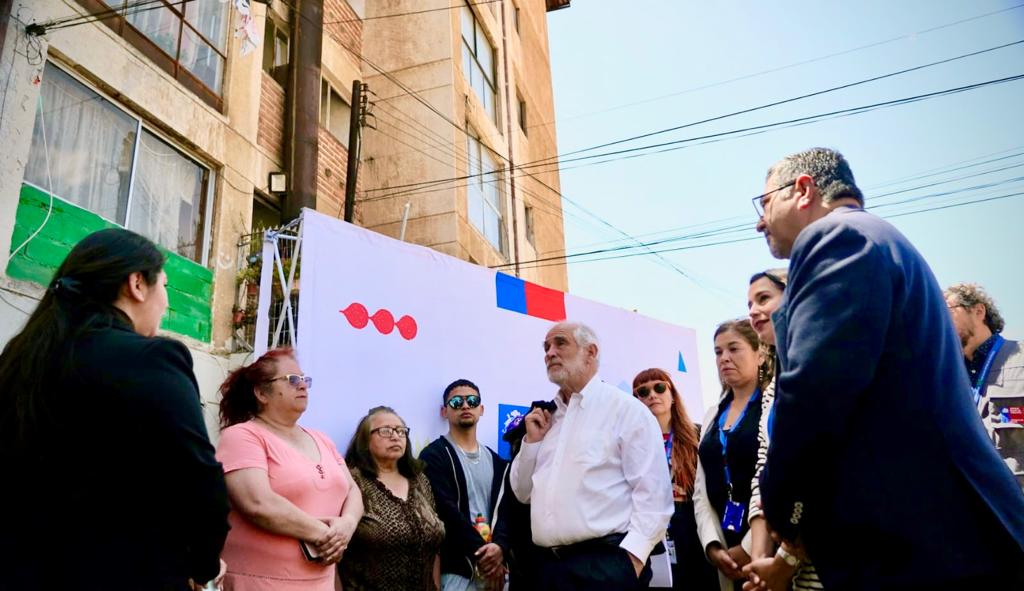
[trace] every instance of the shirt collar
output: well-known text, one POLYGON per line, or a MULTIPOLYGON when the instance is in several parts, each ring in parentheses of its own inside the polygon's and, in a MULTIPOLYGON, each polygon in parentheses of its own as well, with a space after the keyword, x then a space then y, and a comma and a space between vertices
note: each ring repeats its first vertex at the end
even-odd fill
MULTIPOLYGON (((570 394, 570 402, 572 397, 578 395, 580 396, 580 407, 585 408, 588 397, 588 394, 592 393, 597 384, 600 383, 599 377, 595 374, 589 382, 584 387, 580 392, 575 392, 570 394)), ((560 394, 556 394, 555 398, 556 404, 561 408, 567 408, 568 403, 563 401, 560 394)))
POLYGON ((978 346, 974 353, 972 361, 974 363, 981 363, 988 355, 993 346, 998 335, 994 332, 991 336, 978 346))

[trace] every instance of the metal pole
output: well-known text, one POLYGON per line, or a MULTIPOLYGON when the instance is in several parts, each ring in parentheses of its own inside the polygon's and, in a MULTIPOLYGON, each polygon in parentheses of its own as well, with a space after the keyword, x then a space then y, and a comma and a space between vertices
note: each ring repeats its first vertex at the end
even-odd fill
POLYGON ((353 220, 358 168, 359 161, 358 157, 360 137, 360 126, 362 119, 362 82, 354 79, 352 89, 352 97, 350 113, 350 124, 346 178, 344 213, 344 220, 350 224, 353 220))
POLYGON ((506 139, 508 143, 509 176, 510 188, 510 201, 512 228, 513 256, 515 275, 520 277, 520 260, 518 234, 515 169, 513 150, 515 139, 511 116, 512 106, 509 84, 509 64, 507 34, 506 2, 502 0, 500 5, 502 16, 502 46, 504 62, 504 80, 506 104, 505 114, 506 118, 506 139))
POLYGON ((407 224, 411 203, 407 202, 404 207, 404 210, 400 228, 400 233, 399 240, 404 241, 407 224))

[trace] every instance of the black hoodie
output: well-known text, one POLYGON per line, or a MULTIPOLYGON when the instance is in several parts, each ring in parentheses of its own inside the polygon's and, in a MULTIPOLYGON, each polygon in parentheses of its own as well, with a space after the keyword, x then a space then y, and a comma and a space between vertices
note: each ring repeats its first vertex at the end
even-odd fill
MULTIPOLYGON (((431 484, 438 514, 445 526, 445 537, 441 547, 441 572, 455 574, 472 579, 474 565, 476 561, 475 552, 486 543, 473 525, 470 513, 466 478, 456 451, 446 437, 440 436, 421 451, 419 458, 425 465, 424 471, 431 484)), ((503 497, 511 497, 503 485, 503 479, 508 463, 492 450, 483 445, 491 455, 493 462, 493 474, 490 498, 492 542, 498 544, 507 558, 508 552, 508 537, 506 524, 501 513, 505 504, 501 502, 503 497)))

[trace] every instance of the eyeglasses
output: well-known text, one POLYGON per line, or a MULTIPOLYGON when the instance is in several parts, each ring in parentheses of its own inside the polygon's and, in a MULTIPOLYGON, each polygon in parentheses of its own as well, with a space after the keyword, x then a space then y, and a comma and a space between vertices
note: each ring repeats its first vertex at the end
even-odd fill
POLYGON ((794 180, 789 182, 782 186, 752 198, 752 202, 759 218, 763 218, 765 213, 764 207, 765 205, 764 198, 771 194, 784 189, 794 186, 796 182, 795 178, 794 180))
POLYGON ((477 395, 469 395, 464 397, 460 395, 454 395, 445 404, 450 408, 456 410, 462 408, 464 401, 468 406, 470 408, 477 408, 481 403, 481 398, 477 395))
POLYGON ((297 388, 303 381, 308 389, 312 387, 312 377, 298 374, 288 374, 286 375, 280 376, 267 380, 267 383, 283 379, 287 380, 290 385, 297 388))
POLYGON ((651 389, 643 385, 634 391, 634 396, 641 399, 646 399, 652 392, 659 394, 664 394, 668 389, 668 385, 663 382, 656 382, 651 389))
POLYGON ((404 427, 383 426, 371 430, 370 433, 373 434, 375 433, 384 438, 390 438, 396 434, 401 438, 407 438, 410 432, 410 428, 404 427))

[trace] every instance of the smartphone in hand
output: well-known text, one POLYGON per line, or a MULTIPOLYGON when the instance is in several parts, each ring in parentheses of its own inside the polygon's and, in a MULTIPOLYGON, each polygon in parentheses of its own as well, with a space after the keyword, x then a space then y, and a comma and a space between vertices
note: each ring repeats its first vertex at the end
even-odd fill
POLYGON ((304 556, 307 560, 313 562, 317 562, 321 560, 321 556, 313 546, 303 540, 299 540, 299 544, 302 550, 304 556))

